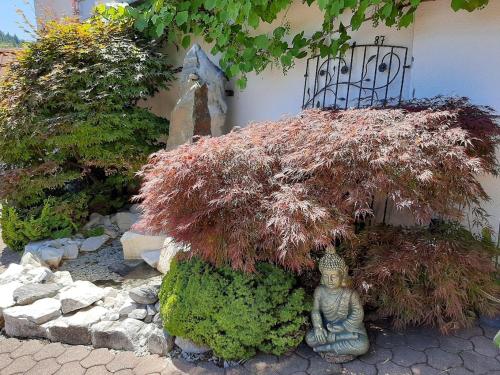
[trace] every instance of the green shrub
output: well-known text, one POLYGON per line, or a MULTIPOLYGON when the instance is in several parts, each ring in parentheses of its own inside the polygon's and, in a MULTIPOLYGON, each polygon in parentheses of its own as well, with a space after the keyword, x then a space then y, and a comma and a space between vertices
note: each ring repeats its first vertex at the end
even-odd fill
POLYGON ((126 24, 106 23, 93 19, 84 23, 65 21, 61 23, 47 23, 34 43, 27 43, 0 83, 0 199, 17 209, 29 209, 42 206, 47 197, 59 197, 68 193, 86 192, 89 205, 103 211, 113 210, 124 203, 133 192, 135 185, 135 173, 151 153, 163 147, 157 140, 168 132, 168 122, 135 105, 139 100, 154 94, 157 89, 164 88, 172 77, 172 72, 166 61, 166 56, 159 52, 159 45, 140 39, 126 24))
POLYGON ((173 335, 191 339, 195 343, 208 345, 217 356, 230 360, 252 357, 258 350, 279 355, 297 346, 303 339, 305 324, 308 320, 307 313, 310 309, 309 303, 303 290, 295 287, 295 279, 292 275, 277 267, 269 264, 259 263, 255 274, 247 274, 233 270, 228 267, 216 268, 198 259, 194 258, 188 261, 173 261, 170 270, 164 277, 160 293, 161 313, 166 330, 173 335))
POLYGON ((45 199, 41 207, 37 207, 27 210, 21 210, 7 205, 2 207, 2 212, 0 223, 2 230, 2 237, 4 241, 11 249, 21 251, 27 243, 48 238, 60 238, 67 237, 76 231, 78 227, 87 216, 88 212, 86 210, 88 197, 84 194, 77 194, 70 197, 65 196, 60 198, 52 197, 45 199))

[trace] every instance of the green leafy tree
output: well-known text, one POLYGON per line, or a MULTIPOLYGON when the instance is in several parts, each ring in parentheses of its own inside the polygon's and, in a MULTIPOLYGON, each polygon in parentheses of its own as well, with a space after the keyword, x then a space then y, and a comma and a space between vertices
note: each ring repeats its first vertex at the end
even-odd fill
MULTIPOLYGON (((262 24, 271 24, 293 4, 295 0, 196 0, 192 1, 174 0, 144 0, 133 6, 108 7, 101 5, 97 8, 98 12, 110 19, 132 18, 137 29, 154 38, 164 37, 171 43, 180 43, 184 48, 190 45, 192 36, 202 37, 205 41, 212 44, 212 54, 221 53, 220 65, 229 77, 239 77, 238 82, 240 87, 246 86, 246 74, 253 71, 260 72, 270 64, 278 64, 285 70, 293 66, 295 60, 306 57, 309 53, 320 53, 322 57, 345 52, 349 45, 349 32, 358 29, 367 22, 401 28, 409 26, 413 22, 415 13, 419 6, 427 0, 304 0, 304 6, 317 7, 323 14, 321 28, 312 35, 306 35, 304 30, 292 35, 286 20, 269 33, 258 33, 257 28, 262 24)), ((451 0, 451 6, 455 11, 462 10, 472 11, 487 5, 490 0, 451 0)))
MULTIPOLYGON (((40 32, 36 41, 25 45, 0 82, 0 202, 18 210, 18 219, 36 219, 50 197, 59 197, 82 193, 89 199, 86 208, 92 211, 106 211, 123 205, 137 185, 134 174, 146 160, 148 155, 162 147, 158 139, 168 133, 168 122, 135 105, 138 101, 151 95, 160 88, 165 88, 172 77, 172 72, 158 44, 142 38, 128 25, 122 22, 106 22, 94 19, 84 23, 67 20, 61 23, 50 23, 40 32)), ((12 214, 2 216, 4 227, 9 217, 14 218, 12 214)), ((49 229, 44 235, 51 235, 49 229)))
POLYGON ((21 46, 21 45, 23 41, 18 38, 17 35, 11 35, 10 33, 6 33, 0 30, 0 48, 17 47, 21 46))

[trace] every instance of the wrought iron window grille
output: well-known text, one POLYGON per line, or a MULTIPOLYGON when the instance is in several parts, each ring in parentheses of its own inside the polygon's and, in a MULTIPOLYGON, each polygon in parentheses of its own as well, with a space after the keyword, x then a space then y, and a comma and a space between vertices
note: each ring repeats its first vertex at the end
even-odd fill
POLYGON ((403 46, 385 45, 383 36, 377 36, 373 44, 353 44, 343 56, 321 58, 319 55, 307 58, 303 95, 302 108, 341 109, 391 105, 398 104, 402 101, 406 72, 411 66, 407 64, 408 58, 408 48, 403 46))

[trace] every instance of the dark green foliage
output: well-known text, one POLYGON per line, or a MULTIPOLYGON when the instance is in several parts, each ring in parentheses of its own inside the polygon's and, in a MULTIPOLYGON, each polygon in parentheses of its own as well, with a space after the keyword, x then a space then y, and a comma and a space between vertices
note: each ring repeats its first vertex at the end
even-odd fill
MULTIPOLYGON (((29 226, 41 211, 42 206, 51 205, 51 197, 70 196, 79 193, 86 193, 86 209, 106 213, 124 205, 137 188, 135 173, 151 153, 163 146, 157 140, 168 133, 168 122, 135 105, 139 100, 154 94, 157 89, 166 87, 172 76, 172 72, 158 46, 152 42, 142 40, 126 24, 93 20, 82 24, 67 20, 61 23, 49 23, 39 34, 35 42, 26 44, 0 83, 0 200, 4 206, 14 207, 16 214, 15 218, 10 214, 2 219, 2 224, 10 227, 29 226), (13 219, 16 225, 7 223, 13 219)), ((17 247, 22 241, 8 240, 17 247)), ((46 236, 54 231, 49 229, 46 236)), ((14 234, 6 234, 8 239, 14 234)), ((15 212, 8 209, 4 212, 15 212)))
POLYGON ((23 41, 18 38, 17 35, 12 35, 8 32, 6 33, 0 30, 0 48, 17 47, 19 47, 23 41))
POLYGON ((73 233, 87 216, 86 208, 88 197, 84 194, 71 195, 58 198, 52 197, 45 199, 42 206, 30 209, 18 210, 10 206, 4 206, 2 210, 1 223, 3 240, 11 249, 15 250, 22 251, 27 243, 48 238, 60 238, 67 237, 73 233))
POLYGON ((282 354, 295 347, 302 341, 310 305, 303 290, 295 287, 296 280, 292 275, 277 267, 264 263, 258 263, 256 274, 247 274, 233 270, 228 267, 216 268, 200 260, 195 258, 185 261, 173 261, 169 272, 165 275, 160 293, 161 313, 166 330, 173 335, 188 338, 197 343, 209 345, 217 356, 230 360, 248 358, 254 355, 257 350, 278 355, 282 354))

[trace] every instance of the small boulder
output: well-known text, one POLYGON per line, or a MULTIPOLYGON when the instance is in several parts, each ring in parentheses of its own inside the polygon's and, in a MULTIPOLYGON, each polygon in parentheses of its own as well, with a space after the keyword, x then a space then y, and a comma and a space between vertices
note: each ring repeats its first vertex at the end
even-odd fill
POLYGON ((200 354, 208 352, 211 349, 206 346, 202 345, 198 345, 191 341, 191 340, 177 336, 175 339, 175 344, 183 351, 187 353, 194 354, 200 354))
POLYGON ((167 237, 164 242, 162 246, 158 264, 157 267, 158 271, 164 274, 168 272, 170 268, 170 264, 172 260, 179 251, 190 251, 190 246, 177 242, 171 237, 167 237))
POLYGON ((103 223, 104 218, 103 215, 102 215, 98 213, 92 213, 89 218, 89 221, 83 226, 83 230, 88 230, 99 225, 103 223))
POLYGON ((117 213, 111 217, 111 222, 117 225, 121 232, 123 233, 129 230, 135 222, 139 219, 139 215, 134 213, 128 212, 119 212, 117 213))
POLYGON ((44 244, 42 246, 36 247, 35 246, 29 247, 28 244, 25 248, 25 253, 30 252, 34 254, 38 258, 46 264, 51 267, 57 268, 61 261, 64 254, 64 250, 54 247, 48 246, 44 244))
POLYGON ((46 265, 35 253, 31 252, 25 252, 20 261, 20 265, 25 266, 39 267, 46 266, 46 265))
POLYGON ((47 334, 46 329, 41 325, 34 323, 28 319, 21 316, 7 314, 5 317, 5 331, 6 335, 14 337, 33 338, 46 338, 47 334))
POLYGON ((152 251, 147 251, 142 253, 141 256, 144 261, 150 266, 153 268, 157 268, 157 267, 160 257, 161 250, 154 250, 152 251))
POLYGON ((129 293, 130 298, 135 302, 139 304, 147 305, 156 303, 158 300, 158 295, 160 287, 159 285, 143 285, 138 287, 137 287, 130 290, 129 293))
POLYGON ((51 281, 55 283, 64 285, 65 286, 72 285, 73 281, 71 274, 67 271, 56 271, 55 273, 54 271, 51 281))
POLYGON ((79 246, 75 243, 69 243, 65 245, 60 248, 64 251, 63 255, 63 259, 75 259, 78 257, 79 251, 79 246))
POLYGON ((0 285, 2 284, 9 283, 13 281, 19 281, 19 279, 25 271, 25 268, 19 264, 11 263, 8 267, 4 272, 0 274, 0 285))
POLYGON ((48 241, 46 240, 42 240, 44 241, 39 241, 31 242, 26 245, 25 244, 24 253, 36 253, 41 247, 46 246, 46 245, 48 241))
POLYGON ((90 237, 84 240, 81 246, 80 250, 84 252, 92 252, 97 250, 108 241, 110 237, 105 234, 100 236, 90 237))
POLYGON ((87 345, 91 344, 91 340, 90 327, 101 320, 108 312, 106 308, 98 306, 94 306, 86 310, 82 310, 70 316, 59 318, 46 324, 47 336, 50 340, 75 345, 87 345))
POLYGON ((156 236, 136 233, 129 231, 124 233, 120 240, 123 247, 123 251, 124 259, 142 259, 141 254, 147 251, 160 250, 162 247, 166 237, 164 236, 156 236))
MULTIPOLYGON (((38 267, 36 268, 28 269, 26 273, 23 276, 23 282, 40 283, 44 283, 51 280, 54 276, 54 273, 49 269, 45 267, 38 267)), ((29 268, 30 266, 26 267, 29 268)))
POLYGON ((0 285, 0 328, 3 327, 4 320, 3 317, 3 311, 15 305, 14 295, 14 291, 18 288, 24 284, 18 281, 11 281, 11 282, 0 285))
POLYGON ((142 337, 142 333, 148 330, 148 325, 141 321, 134 319, 127 318, 122 321, 102 321, 95 324, 91 327, 91 331, 92 345, 96 348, 109 348, 119 350, 135 351, 139 349, 145 340, 142 337))
POLYGON ((72 284, 60 290, 59 296, 62 306, 62 311, 65 315, 70 312, 84 308, 103 298, 105 296, 106 292, 101 288, 88 281, 77 280, 72 284))
POLYGON ((19 318, 27 319, 35 324, 40 325, 60 316, 61 314, 61 302, 54 298, 46 298, 35 301, 33 304, 22 306, 16 306, 4 310, 4 316, 6 320, 6 331, 7 329, 7 317, 14 318, 12 319, 19 318))
POLYGON ((108 235, 111 239, 114 239, 118 237, 119 233, 118 231, 111 227, 104 227, 104 234, 108 235))
POLYGON ((47 247, 43 247, 38 250, 38 255, 42 261, 44 261, 49 267, 53 267, 55 268, 59 267, 59 265, 62 259, 64 254, 64 250, 60 248, 47 247))
POLYGON ((173 349, 174 343, 174 337, 169 334, 164 330, 157 327, 153 327, 150 331, 147 337, 146 345, 148 350, 151 354, 157 354, 161 356, 165 355, 173 349))
POLYGON ((17 305, 26 305, 31 304, 38 300, 55 296, 62 287, 62 285, 58 284, 47 284, 32 283, 23 285, 16 289, 13 294, 13 298, 17 305))
POLYGON ((140 320, 144 320, 146 318, 147 314, 147 309, 144 307, 139 307, 130 312, 128 315, 129 318, 140 320))

